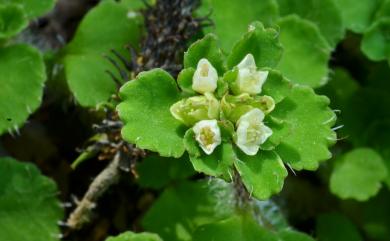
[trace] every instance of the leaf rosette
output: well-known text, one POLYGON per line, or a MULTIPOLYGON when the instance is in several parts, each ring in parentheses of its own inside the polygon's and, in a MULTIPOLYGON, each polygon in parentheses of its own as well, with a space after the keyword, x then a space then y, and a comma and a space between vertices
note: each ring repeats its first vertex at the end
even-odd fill
POLYGON ((293 84, 272 68, 278 64, 283 51, 278 39, 279 33, 274 29, 266 28, 258 21, 249 26, 248 32, 239 39, 229 54, 224 55, 218 46, 216 35, 210 34, 192 44, 184 56, 184 68, 178 76, 177 81, 161 68, 140 73, 136 79, 125 84, 120 91, 121 102, 117 108, 120 117, 124 123, 122 135, 125 140, 134 143, 141 148, 157 152, 162 156, 180 157, 187 151, 195 170, 213 176, 221 177, 228 181, 232 179, 233 171, 237 171, 249 192, 259 199, 266 199, 282 189, 284 180, 287 175, 286 164, 297 170, 316 170, 320 162, 331 157, 328 147, 335 142, 336 136, 332 128, 337 116, 328 108, 329 101, 327 97, 316 95, 310 87, 293 84))

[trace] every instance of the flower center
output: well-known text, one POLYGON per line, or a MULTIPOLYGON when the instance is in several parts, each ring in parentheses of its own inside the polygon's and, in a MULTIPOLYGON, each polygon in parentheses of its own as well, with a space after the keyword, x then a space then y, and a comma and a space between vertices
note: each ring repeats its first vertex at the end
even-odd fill
POLYGON ((204 146, 208 146, 213 144, 214 143, 214 139, 215 135, 213 131, 212 131, 210 127, 203 127, 200 134, 200 139, 204 146))
POLYGON ((261 134, 262 134, 261 130, 258 125, 254 124, 250 124, 250 125, 247 130, 247 140, 248 144, 257 144, 260 138, 261 138, 261 134))
POLYGON ((248 75, 245 77, 244 81, 245 85, 254 86, 257 84, 258 80, 256 77, 255 73, 256 75, 256 73, 252 71, 250 71, 248 75))
POLYGON ((202 77, 206 77, 208 76, 209 68, 208 64, 206 63, 205 63, 201 65, 200 74, 202 77))

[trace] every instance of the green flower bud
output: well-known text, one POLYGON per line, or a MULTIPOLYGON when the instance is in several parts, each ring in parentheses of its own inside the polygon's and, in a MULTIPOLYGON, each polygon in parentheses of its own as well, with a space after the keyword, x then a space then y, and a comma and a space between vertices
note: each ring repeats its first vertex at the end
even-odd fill
POLYGON ((237 122, 240 117, 249 111, 255 108, 259 109, 265 114, 269 113, 275 108, 275 103, 272 97, 268 96, 252 96, 247 93, 236 96, 226 95, 222 98, 221 103, 221 108, 224 118, 229 120, 233 122, 237 122))
POLYGON ((269 96, 263 95, 265 96, 256 96, 254 97, 254 101, 251 105, 261 110, 266 114, 267 114, 273 111, 275 107, 275 102, 273 98, 269 96))
POLYGON ((220 107, 218 100, 210 93, 205 93, 205 95, 200 96, 196 96, 181 100, 172 105, 170 109, 171 113, 176 119, 180 121, 184 124, 188 126, 192 126, 199 121, 204 120, 219 119, 219 115, 220 107))
POLYGON ((260 147, 260 145, 264 143, 272 134, 272 130, 263 123, 264 113, 259 109, 255 108, 245 114, 241 116, 237 123, 237 126, 235 142, 240 149, 247 155, 256 155, 260 147))

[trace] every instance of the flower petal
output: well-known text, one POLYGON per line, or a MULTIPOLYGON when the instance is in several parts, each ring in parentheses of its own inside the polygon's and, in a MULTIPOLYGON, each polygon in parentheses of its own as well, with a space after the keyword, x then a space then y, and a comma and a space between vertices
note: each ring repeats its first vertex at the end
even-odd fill
POLYGON ((251 156, 256 155, 260 147, 260 145, 264 143, 272 134, 272 130, 268 127, 262 122, 264 118, 264 113, 259 109, 255 108, 245 114, 238 120, 237 124, 237 128, 235 141, 238 147, 246 154, 251 156))
POLYGON ((207 92, 211 93, 215 91, 217 87, 218 74, 217 71, 207 59, 203 58, 198 62, 197 68, 194 74, 193 78, 192 89, 198 92, 203 94, 207 92))
POLYGON ((192 128, 195 134, 195 138, 198 142, 203 151, 208 155, 210 155, 214 150, 217 146, 221 144, 221 133, 218 125, 217 120, 202 120, 195 124, 196 125, 192 128))
POLYGON ((257 69, 254 58, 252 54, 247 54, 241 62, 237 65, 238 71, 237 80, 236 80, 240 93, 258 94, 261 93, 263 84, 264 84, 268 76, 269 71, 257 71, 257 69))

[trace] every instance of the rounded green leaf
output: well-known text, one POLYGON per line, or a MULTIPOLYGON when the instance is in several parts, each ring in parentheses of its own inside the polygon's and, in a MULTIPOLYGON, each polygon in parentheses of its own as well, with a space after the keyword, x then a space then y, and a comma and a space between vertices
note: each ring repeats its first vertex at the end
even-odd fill
POLYGON ((141 148, 157 152, 162 156, 169 157, 179 157, 183 155, 184 151, 183 139, 185 127, 170 114, 170 106, 182 98, 181 97, 175 81, 168 73, 161 69, 155 69, 150 71, 140 73, 135 80, 127 82, 120 90, 119 94, 122 101, 117 108, 120 117, 124 124, 122 131, 122 137, 127 141, 135 144, 141 148))
POLYGON ((316 227, 316 232, 318 237, 318 241, 364 241, 360 234, 356 226, 346 217, 340 214, 332 213, 328 214, 324 214, 320 216, 317 220, 316 227))
POLYGON ((177 80, 179 86, 183 92, 188 94, 191 95, 196 95, 196 92, 192 89, 192 85, 193 77, 195 72, 195 68, 184 68, 179 74, 177 80))
POLYGON ((184 145, 190 156, 190 160, 195 170, 209 175, 218 177, 221 176, 227 179, 231 179, 232 173, 232 165, 235 158, 235 154, 232 147, 232 143, 226 143, 224 142, 215 149, 212 154, 208 155, 200 148, 198 143, 195 139, 195 135, 192 129, 189 129, 186 133, 184 139, 184 145))
POLYGON ((68 55, 64 60, 65 68, 65 72, 69 87, 73 94, 73 95, 80 105, 88 107, 95 107, 106 101, 117 91, 117 87, 114 81, 105 71, 110 70, 113 74, 117 71, 101 54, 88 54, 86 55, 68 55))
POLYGON ((381 186, 381 182, 384 181, 387 176, 386 167, 380 155, 373 150, 368 148, 357 148, 347 153, 339 159, 336 162, 334 169, 330 178, 330 188, 333 193, 343 199, 352 198, 360 201, 364 201, 377 194, 381 186))
POLYGON ((155 154, 150 154, 139 163, 137 165, 137 172, 139 176, 137 180, 140 186, 158 189, 163 187, 172 182, 179 180, 179 181, 195 174, 195 172, 189 160, 188 155, 184 155, 180 158, 171 158, 161 157, 155 154))
POLYGON ((74 37, 64 51, 64 56, 65 72, 68 84, 77 101, 83 106, 90 107, 94 107, 108 100, 112 95, 116 93, 116 84, 110 76, 106 73, 107 69, 114 73, 118 72, 111 63, 103 57, 109 54, 111 49, 118 51, 129 58, 125 52, 124 48, 126 44, 130 44, 137 49, 141 30, 138 17, 129 17, 127 8, 121 4, 110 1, 104 1, 96 7, 88 12, 88 13, 81 22, 76 32, 74 37))
POLYGON ((378 120, 371 124, 364 133, 361 137, 365 143, 376 150, 381 156, 387 168, 387 176, 385 182, 390 189, 390 138, 389 140, 390 132, 390 119, 385 119, 383 120, 378 120))
POLYGON ((214 22, 215 26, 205 29, 209 32, 211 31, 217 34, 220 38, 219 40, 224 51, 230 51, 234 44, 237 40, 237 36, 244 34, 247 30, 249 24, 254 21, 262 21, 266 26, 270 26, 278 16, 278 8, 276 0, 261 0, 263 1, 253 0, 229 1, 227 5, 226 0, 204 0, 199 11, 199 16, 204 16, 211 12, 210 18, 214 22))
POLYGON ((234 162, 235 166, 237 169, 243 182, 247 189, 250 194, 259 199, 268 199, 272 195, 281 191, 284 183, 284 179, 287 177, 288 173, 284 166, 283 162, 280 158, 275 152, 271 151, 261 151, 255 156, 250 156, 246 155, 240 151, 236 150, 237 154, 237 158, 234 162))
POLYGON ((373 17, 382 0, 360 0, 358 3, 354 0, 332 0, 338 8, 340 12, 345 26, 350 30, 357 33, 361 33, 365 31, 366 28, 370 26, 373 17))
POLYGON ((256 223, 251 217, 247 216, 240 216, 236 215, 228 219, 223 220, 215 223, 207 224, 198 228, 194 234, 193 240, 200 241, 256 241, 279 241, 278 237, 275 234, 256 223))
POLYGON ((242 36, 240 40, 235 44, 227 60, 227 67, 230 69, 239 64, 247 54, 251 53, 254 57, 257 68, 268 67, 275 67, 278 63, 281 57, 282 57, 283 49, 279 41, 279 32, 274 29, 270 28, 265 28, 261 22, 255 22, 250 25, 247 33, 242 36))
POLYGON ((278 23, 280 27, 280 41, 284 49, 284 52, 277 69, 281 71, 285 77, 295 83, 308 85, 312 87, 318 87, 323 85, 327 82, 329 73, 328 64, 330 57, 331 48, 320 32, 317 26, 313 23, 307 20, 299 18, 297 15, 290 15, 279 20, 278 23))
POLYGON ((104 53, 112 49, 118 50, 127 44, 131 44, 133 48, 138 48, 138 44, 140 37, 140 30, 142 30, 142 23, 139 16, 128 16, 128 9, 122 5, 111 0, 102 2, 94 8, 90 10, 82 20, 77 29, 73 38, 66 48, 66 54, 104 53))
POLYGON ((265 118, 264 122, 273 132, 273 133, 260 147, 260 149, 265 150, 275 150, 275 149, 281 142, 284 137, 284 130, 290 126, 287 125, 289 124, 284 121, 273 117, 269 115, 268 114, 265 118))
POLYGON ((197 239, 192 239, 192 235, 196 228, 202 225, 225 219, 233 215, 234 209, 234 191, 232 185, 225 182, 219 179, 212 179, 193 182, 181 182, 165 190, 159 197, 143 218, 142 225, 147 231, 151 231, 159 234, 164 240, 175 241, 188 241, 197 239))
POLYGON ((0 134, 6 131, 10 132, 17 131, 18 127, 23 124, 31 113, 37 109, 41 102, 43 91, 43 86, 46 79, 45 66, 41 54, 35 49, 26 45, 15 45, 10 47, 0 48, 0 122, 0 134))
POLYGON ((289 164, 293 168, 297 170, 315 170, 319 167, 319 162, 329 159, 331 155, 328 147, 336 142, 336 134, 331 128, 336 121, 336 117, 333 111, 328 107, 329 101, 328 97, 316 95, 311 88, 303 86, 294 86, 289 96, 277 105, 274 111, 269 115, 285 122, 284 128, 277 130, 273 130, 275 135, 280 136, 281 142, 275 149, 278 154, 284 162, 289 164))
POLYGON ((57 240, 60 232, 57 222, 63 218, 63 211, 60 206, 60 202, 56 197, 58 191, 54 182, 50 179, 40 174, 39 170, 33 164, 23 163, 19 162, 11 158, 0 158, 0 225, 1 229, 0 236, 0 240, 14 241, 27 240, 35 241, 42 240, 52 241, 57 240))
POLYGON ((224 57, 220 49, 219 49, 216 36, 212 34, 207 34, 205 37, 193 43, 184 54, 184 68, 192 68, 196 69, 198 63, 200 59, 205 58, 210 62, 217 71, 220 76, 222 76, 226 69, 224 65, 224 57))
POLYGON ((136 233, 129 231, 126 232, 121 234, 115 237, 109 237, 105 240, 108 241, 162 241, 162 239, 156 234, 144 232, 142 233, 136 233))
POLYGON ((385 17, 387 18, 382 18, 377 21, 371 26, 367 30, 364 34, 362 42, 361 48, 364 54, 370 59, 375 61, 386 60, 390 57, 390 17, 385 17))
MULTIPOLYGON (((142 10, 143 10, 147 7, 144 1, 142 0, 121 0, 120 3, 124 5, 130 9, 135 11, 142 10)), ((148 5, 152 5, 154 4, 153 0, 146 0, 146 3, 150 4, 148 5)))
POLYGON ((390 0, 383 0, 382 3, 379 8, 376 12, 375 17, 375 19, 379 19, 383 17, 390 17, 390 0))
POLYGON ((293 84, 285 78, 282 75, 279 71, 276 71, 271 69, 267 69, 269 72, 268 76, 265 83, 264 83, 261 94, 270 96, 274 99, 275 103, 279 103, 281 101, 288 95, 291 90, 293 86, 293 84))
MULTIPOLYGON (((343 38, 345 30, 342 21, 341 15, 338 9, 332 0, 308 0, 304 1, 288 0, 278 0, 280 15, 285 16, 291 14, 296 14, 303 18, 307 19, 317 24, 322 34, 327 40, 329 44, 333 47, 335 47, 339 41, 343 38)), ((303 38, 306 36, 302 36, 303 38)))
POLYGON ((293 230, 284 230, 277 233, 280 240, 281 241, 314 241, 314 239, 308 235, 304 233, 293 230))
POLYGON ((21 31, 27 26, 28 22, 22 7, 13 4, 1 5, 0 3, 0 40, 3 39, 11 37, 15 35, 21 31))
POLYGON ((25 12, 26 12, 28 18, 30 19, 38 17, 48 12, 54 7, 56 0, 38 0, 40 1, 34 0, 0 0, 0 4, 7 4, 11 3, 18 4, 23 7, 25 12))

